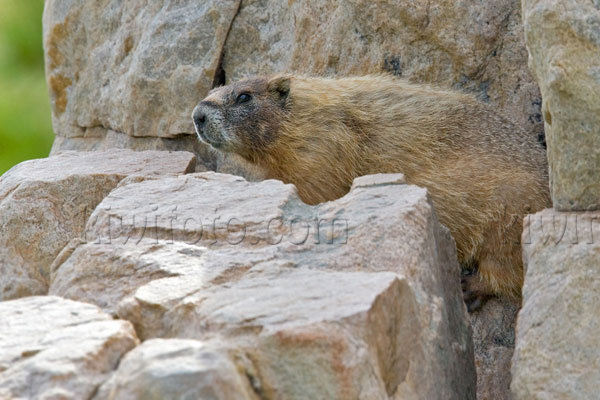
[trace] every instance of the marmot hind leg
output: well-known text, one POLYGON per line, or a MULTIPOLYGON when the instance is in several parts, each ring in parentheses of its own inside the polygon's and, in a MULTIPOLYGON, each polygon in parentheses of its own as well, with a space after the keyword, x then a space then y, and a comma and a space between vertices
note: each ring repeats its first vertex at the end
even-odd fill
POLYGON ((505 296, 514 299, 519 299, 521 295, 521 290, 523 279, 523 274, 522 263, 520 257, 520 251, 515 255, 515 249, 497 249, 495 255, 488 252, 469 268, 463 269, 461 276, 461 283, 463 292, 463 296, 469 312, 477 310, 491 297, 497 295, 505 296), (511 250, 508 254, 502 254, 504 250, 511 250))
POLYGON ((522 218, 515 217, 516 213, 505 213, 504 217, 490 224, 480 246, 475 255, 470 273, 463 273, 461 279, 465 301, 470 312, 482 306, 488 298, 497 295, 504 296, 515 300, 520 299, 523 280, 523 269, 521 239, 522 225, 522 218))
POLYGON ((482 280, 480 275, 478 274, 477 267, 472 266, 467 268, 463 268, 461 272, 461 283, 464 301, 468 311, 470 313, 479 309, 487 300, 487 299, 493 295, 490 293, 488 285, 482 280))

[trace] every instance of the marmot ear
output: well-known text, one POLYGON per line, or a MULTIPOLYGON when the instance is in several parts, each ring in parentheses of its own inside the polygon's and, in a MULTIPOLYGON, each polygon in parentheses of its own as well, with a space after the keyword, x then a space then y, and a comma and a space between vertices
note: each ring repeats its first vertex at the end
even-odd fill
POLYGON ((279 75, 274 77, 269 80, 267 86, 267 90, 272 94, 279 100, 285 102, 289 94, 290 90, 290 85, 291 77, 286 75, 279 75))

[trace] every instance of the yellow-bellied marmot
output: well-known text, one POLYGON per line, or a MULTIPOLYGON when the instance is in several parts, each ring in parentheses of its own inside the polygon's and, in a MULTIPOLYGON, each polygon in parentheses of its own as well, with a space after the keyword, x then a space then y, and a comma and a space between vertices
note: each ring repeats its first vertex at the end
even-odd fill
POLYGON ((477 101, 470 95, 413 84, 385 75, 331 79, 280 75, 253 78, 215 89, 194 109, 193 118, 199 136, 215 148, 238 154, 268 171, 268 177, 295 184, 303 201, 313 204, 338 198, 347 193, 354 178, 365 174, 402 172, 411 184, 427 187, 441 222, 449 228, 456 242, 461 265, 478 265, 477 273, 466 278, 466 301, 476 308, 484 296, 501 293, 519 297, 523 278, 520 238, 523 215, 550 206, 545 150, 539 143, 489 107, 477 101))

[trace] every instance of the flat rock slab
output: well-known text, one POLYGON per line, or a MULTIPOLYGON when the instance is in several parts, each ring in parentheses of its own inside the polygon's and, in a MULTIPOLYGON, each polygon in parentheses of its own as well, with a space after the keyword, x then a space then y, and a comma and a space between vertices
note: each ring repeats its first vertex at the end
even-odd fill
POLYGON ((50 296, 43 296, 0 302, 0 385, 0 399, 41 399, 58 398, 81 399, 90 398, 118 364, 121 357, 139 343, 131 322, 115 320, 96 306, 50 296))
POLYGON ((213 172, 172 177, 126 180, 102 201, 91 216, 85 230, 85 240, 73 241, 60 255, 53 266, 50 293, 97 304, 107 311, 132 322, 141 338, 184 338, 221 343, 222 352, 241 372, 255 395, 271 398, 442 398, 475 399, 475 374, 470 331, 460 289, 454 242, 446 229, 439 225, 425 189, 405 184, 401 175, 382 175, 357 178, 350 193, 339 200, 310 207, 299 200, 294 187, 274 180, 252 183, 238 177, 213 172))
POLYGON ((195 156, 187 152, 161 152, 157 151, 139 152, 128 150, 113 150, 106 152, 67 152, 51 158, 27 161, 17 165, 0 177, 0 300, 47 293, 50 267, 57 254, 69 241, 82 233, 88 217, 102 199, 127 176, 155 176, 169 174, 182 174, 195 170, 195 156))
POLYGON ((523 238, 526 272, 523 294, 523 306, 518 316, 515 354, 512 361, 513 380, 511 386, 515 400, 536 399, 597 399, 600 392, 600 334, 600 315, 598 308, 600 301, 600 277, 598 270, 600 255, 600 212, 567 213, 548 209, 525 218, 523 238))
POLYGON ((51 150, 50 155, 56 155, 66 151, 107 151, 113 149, 129 149, 137 151, 188 151, 196 155, 198 161, 196 165, 196 172, 213 171, 242 176, 249 180, 255 181, 264 179, 267 172, 255 165, 250 163, 234 153, 215 152, 210 146, 200 140, 194 135, 188 135, 175 138, 149 137, 135 137, 122 133, 97 127, 91 130, 95 133, 80 137, 68 137, 56 136, 51 150))

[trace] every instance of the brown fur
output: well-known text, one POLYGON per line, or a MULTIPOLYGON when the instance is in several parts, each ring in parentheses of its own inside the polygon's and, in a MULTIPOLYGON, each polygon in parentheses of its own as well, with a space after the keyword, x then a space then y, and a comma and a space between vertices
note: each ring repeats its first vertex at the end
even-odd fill
POLYGON ((385 75, 331 79, 294 76, 279 76, 268 78, 254 78, 216 89, 197 108, 201 114, 207 101, 217 108, 217 118, 224 117, 217 130, 209 125, 203 132, 206 137, 224 139, 216 147, 237 153, 267 170, 269 177, 295 184, 303 201, 313 204, 338 198, 347 193, 354 178, 365 174, 402 172, 411 184, 427 187, 441 222, 449 228, 456 241, 459 259, 463 265, 477 263, 479 284, 473 284, 481 294, 504 294, 519 296, 523 278, 520 238, 523 214, 537 211, 550 205, 545 151, 537 141, 470 95, 413 84, 385 75), (253 96, 248 103, 236 104, 235 99, 242 91, 253 96))

